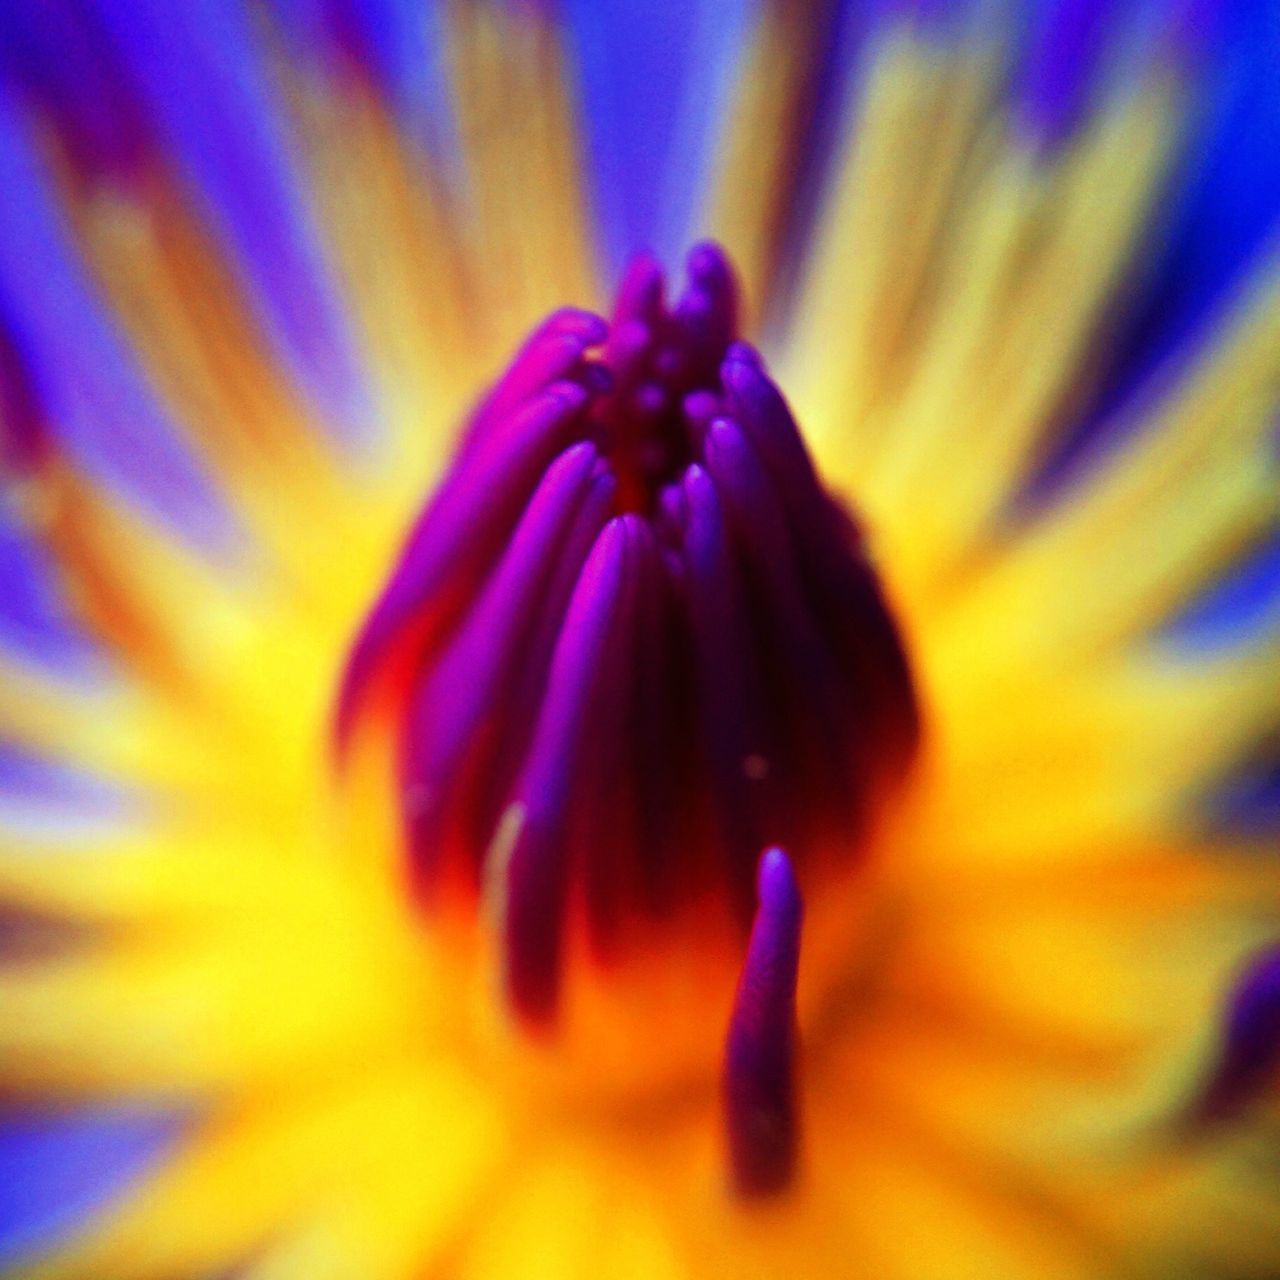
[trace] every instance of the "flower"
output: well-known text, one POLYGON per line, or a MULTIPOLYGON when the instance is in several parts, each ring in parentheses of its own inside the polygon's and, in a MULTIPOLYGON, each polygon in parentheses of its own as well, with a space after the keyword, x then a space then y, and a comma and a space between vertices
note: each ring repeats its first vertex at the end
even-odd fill
POLYGON ((0 1075, 6 1103, 0 1243, 13 1276, 125 1277, 956 1276, 1275 1275, 1279 891, 1260 804, 1276 713, 1274 417, 1280 388, 1280 268, 1268 247, 1267 101, 1248 49, 1273 16, 1246 6, 866 6, 765 0, 748 20, 710 23, 711 8, 458 0, 435 8, 329 0, 171 5, 97 0, 0 12, 0 381, 9 597, 0 699, 0 1075), (696 243, 673 302, 646 238, 696 243), (686 41, 689 79, 654 72, 686 41))

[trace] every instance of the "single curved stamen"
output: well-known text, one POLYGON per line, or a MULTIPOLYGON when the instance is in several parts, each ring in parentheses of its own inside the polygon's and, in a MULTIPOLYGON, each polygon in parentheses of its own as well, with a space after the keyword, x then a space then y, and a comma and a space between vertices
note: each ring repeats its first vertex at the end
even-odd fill
POLYGON ((743 1196, 773 1195, 788 1186, 793 1176, 800 1142, 796 1098, 796 992, 803 908, 790 862, 782 849, 768 849, 760 861, 757 886, 758 904, 729 1026, 722 1081, 724 1120, 734 1189, 743 1196))
POLYGON ((577 775, 595 771, 600 754, 617 745, 613 729, 616 699, 634 630, 630 623, 635 604, 637 545, 645 531, 634 517, 621 516, 609 522, 594 545, 577 584, 553 658, 547 690, 531 746, 515 792, 519 825, 503 867, 502 914, 507 991, 515 1007, 530 1021, 546 1021, 555 1012, 560 976, 561 933, 564 925, 572 825, 583 816, 569 809, 577 775))
POLYGON ((641 258, 623 279, 612 321, 565 309, 538 327, 472 416, 452 468, 418 524, 353 648, 338 702, 336 740, 344 759, 358 733, 380 725, 394 737, 410 875, 427 913, 449 900, 495 907, 507 1001, 526 1026, 547 1028, 557 1020, 568 932, 580 928, 592 954, 605 965, 641 931, 714 906, 744 935, 756 911, 755 870, 760 849, 784 844, 802 875, 856 861, 869 825, 908 765, 918 736, 915 701, 905 656, 852 521, 822 489, 788 408, 754 349, 736 340, 736 288, 724 255, 707 245, 690 254, 685 292, 668 307, 660 269, 641 258))
POLYGON ((1259 1100, 1265 1091, 1280 1078, 1280 947, 1271 947, 1252 958, 1234 987, 1223 1021, 1219 1051, 1207 1081, 1193 1108, 1193 1120, 1198 1123, 1215 1124, 1235 1118, 1259 1100))

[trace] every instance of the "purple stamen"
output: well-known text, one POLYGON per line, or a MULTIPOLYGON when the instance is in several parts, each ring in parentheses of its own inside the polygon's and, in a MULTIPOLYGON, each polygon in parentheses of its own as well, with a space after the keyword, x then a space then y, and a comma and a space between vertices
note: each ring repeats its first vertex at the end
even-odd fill
MULTIPOLYGON (((582 512, 600 461, 593 446, 582 442, 566 451, 548 470, 511 539, 510 545, 467 621, 435 665, 429 667, 413 701, 404 765, 404 785, 409 823, 410 847, 416 868, 425 881, 428 869, 443 852, 443 813, 449 807, 455 807, 466 791, 463 776, 491 746, 496 733, 495 712, 511 687, 535 615, 534 604, 545 591, 578 515, 582 512)), ((604 505, 596 501, 591 507, 599 528, 607 514, 604 505)))
POLYGON ((734 909, 745 922, 751 919, 752 900, 750 871, 755 854, 763 842, 761 817, 741 761, 771 750, 759 722, 759 710, 749 692, 759 684, 746 652, 749 623, 717 488, 705 470, 696 465, 689 468, 683 485, 688 515, 682 549, 688 584, 687 600, 693 639, 696 685, 700 692, 701 733, 711 785, 709 791, 724 848, 716 851, 722 860, 734 909))
POLYGON ((650 254, 638 254, 631 262, 619 286, 615 304, 614 321, 615 329, 636 319, 647 323, 659 317, 663 308, 664 282, 662 268, 650 254))
POLYGON ((606 524, 583 568, 553 658, 542 713, 514 799, 524 818, 507 863, 503 919, 508 995, 516 1011, 531 1024, 547 1023, 554 1015, 558 996, 572 818, 569 802, 590 742, 585 729, 593 727, 593 706, 611 639, 621 634, 627 586, 628 529, 625 516, 606 524))
POLYGON ((409 876, 428 915, 458 890, 496 905, 507 1001, 524 1026, 545 1031, 555 1025, 570 933, 603 966, 679 912, 701 911, 712 898, 745 935, 756 912, 755 867, 760 848, 784 845, 802 870, 856 863, 870 816, 908 769, 917 736, 914 694, 897 636, 850 520, 821 487, 790 412, 755 351, 735 340, 737 303, 732 271, 720 250, 704 245, 690 255, 688 286, 670 307, 655 263, 641 258, 625 276, 611 325, 585 312, 561 310, 539 327, 474 414, 460 451, 354 645, 339 700, 337 743, 344 750, 356 727, 383 725, 397 747, 409 876))
POLYGON ((1219 1050, 1209 1077, 1192 1111, 1196 1123, 1217 1124, 1233 1120, 1262 1098, 1268 1088, 1280 1083, 1280 946, 1270 947, 1251 959, 1232 991, 1223 1022, 1219 1050))
POLYGON ((349 659, 338 701, 337 730, 338 746, 345 747, 356 713, 377 671, 389 664, 392 650, 408 645, 425 653, 434 635, 455 619, 462 597, 481 580, 500 551, 542 471, 567 440, 569 426, 588 403, 588 395, 577 383, 557 382, 517 408, 500 427, 504 447, 495 449, 487 441, 462 457, 461 464, 440 491, 410 535, 397 570, 366 620, 349 659))
POLYGON ((849 705, 850 693, 842 690, 835 659, 820 634, 816 616, 806 600, 783 510, 771 479, 743 432, 731 421, 720 419, 709 428, 705 448, 708 468, 717 485, 739 541, 756 570, 755 586, 773 649, 790 669, 807 671, 808 677, 785 710, 789 718, 808 722, 791 736, 797 741, 787 755, 794 761, 806 763, 812 782, 822 786, 824 774, 833 803, 848 780, 850 753, 845 742, 849 727, 831 710, 849 705))
POLYGON ((757 884, 758 903, 729 1025, 722 1078, 722 1103, 733 1187, 738 1194, 751 1197, 775 1194, 787 1188, 794 1175, 800 1143, 796 1099, 796 989, 803 908, 790 862, 783 850, 774 847, 761 856, 757 884))

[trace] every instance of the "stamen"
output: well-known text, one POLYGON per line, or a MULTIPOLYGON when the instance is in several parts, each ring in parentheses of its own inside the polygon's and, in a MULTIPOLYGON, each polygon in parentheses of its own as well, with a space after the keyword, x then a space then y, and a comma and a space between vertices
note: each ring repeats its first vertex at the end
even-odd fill
POLYGON ((409 879, 428 919, 447 904, 493 902, 508 1005, 524 1027, 548 1032, 559 1014, 570 935, 605 969, 689 913, 732 933, 734 954, 756 913, 755 866, 761 848, 784 844, 802 877, 856 865, 870 825, 909 766, 919 728, 904 652, 851 520, 822 489, 788 408, 755 350, 735 340, 737 301, 731 270, 719 249, 703 245, 690 255, 685 293, 668 308, 658 267, 640 258, 623 279, 612 324, 578 310, 557 311, 534 332, 472 416, 453 467, 409 538, 399 563, 354 645, 340 693, 335 734, 340 761, 360 733, 390 732, 395 748, 409 879))
POLYGON ((1235 1119, 1261 1098, 1269 1086, 1280 1080, 1280 947, 1272 947, 1253 957, 1235 986, 1222 1025, 1220 1049, 1207 1082, 1194 1108, 1193 1117, 1197 1123, 1217 1124, 1235 1119))
POLYGON ((597 539, 574 592, 552 662, 546 697, 524 770, 514 792, 523 820, 507 861, 503 921, 507 990, 513 1007, 528 1023, 546 1023, 556 1012, 570 853, 579 827, 590 815, 570 801, 597 799, 582 783, 596 752, 608 746, 604 701, 616 694, 618 669, 624 659, 634 595, 634 570, 629 543, 635 532, 627 516, 611 520, 597 539))
POLYGON ((799 1129, 796 1105, 796 1018, 795 995, 799 960, 802 904, 788 857, 775 847, 761 857, 758 875, 758 905, 727 1036, 722 1085, 724 1119, 734 1191, 743 1196, 754 1197, 779 1193, 792 1181, 798 1155, 799 1129))
POLYGON ((412 698, 404 770, 404 789, 418 800, 407 814, 410 849, 421 886, 429 885, 434 867, 448 855, 447 842, 461 815, 449 815, 468 794, 466 773, 474 771, 485 748, 492 750, 494 708, 503 705, 537 615, 537 602, 546 596, 556 567, 565 559, 576 571, 586 558, 585 531, 597 532, 605 522, 615 486, 593 446, 582 442, 566 451, 548 470, 511 539, 511 543, 472 612, 435 665, 427 668, 412 698))
POLYGON ((508 417, 492 419, 483 410, 454 472, 411 533, 395 574, 367 619, 350 656, 339 695, 336 732, 340 748, 348 745, 357 705, 369 697, 376 677, 398 677, 403 685, 406 661, 425 659, 480 585, 505 542, 533 485, 569 437, 571 426, 588 404, 588 393, 577 382, 555 382, 512 410, 508 417))

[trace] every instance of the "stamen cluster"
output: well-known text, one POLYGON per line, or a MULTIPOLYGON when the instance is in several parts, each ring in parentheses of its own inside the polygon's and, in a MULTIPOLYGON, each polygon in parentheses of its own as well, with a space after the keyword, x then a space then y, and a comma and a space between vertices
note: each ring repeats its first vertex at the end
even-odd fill
POLYGON ((427 912, 450 887, 491 896, 499 911, 507 999, 526 1024, 551 1024, 559 1002, 566 930, 578 919, 603 963, 641 926, 718 898, 748 930, 755 908, 756 862, 766 846, 785 845, 802 879, 823 862, 855 859, 878 803, 906 770, 918 734, 915 701, 902 647, 853 523, 820 484, 788 408, 754 349, 736 339, 736 287, 721 252, 705 245, 690 254, 685 292, 668 308, 658 266, 641 259, 624 279, 611 323, 580 311, 557 312, 536 330, 474 414, 448 476, 420 519, 354 647, 341 697, 338 734, 344 744, 364 716, 377 713, 393 727, 410 874, 427 912))

